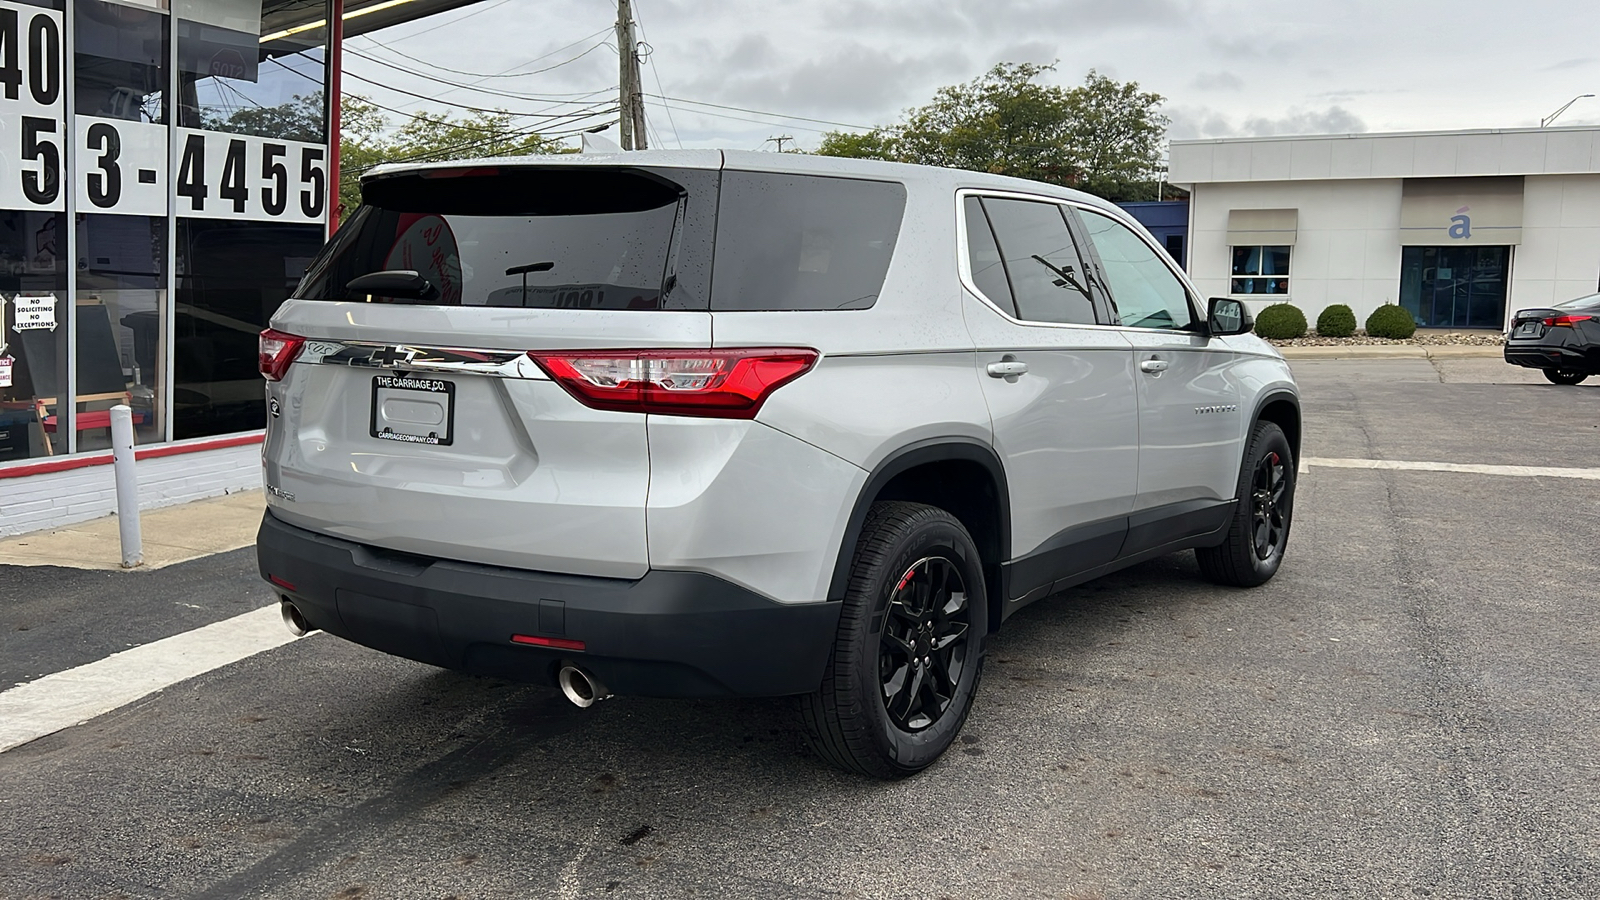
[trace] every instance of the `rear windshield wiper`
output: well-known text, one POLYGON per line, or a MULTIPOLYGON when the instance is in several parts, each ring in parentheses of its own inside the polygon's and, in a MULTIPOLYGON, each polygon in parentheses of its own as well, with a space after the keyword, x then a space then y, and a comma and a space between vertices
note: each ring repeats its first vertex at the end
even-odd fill
POLYGON ((366 295, 369 302, 379 297, 420 301, 425 303, 439 299, 440 293, 437 287, 415 270, 382 270, 357 277, 348 282, 345 287, 347 292, 366 295))
POLYGON ((521 303, 524 308, 527 304, 527 274, 534 272, 543 272, 552 270, 556 264, 552 261, 542 261, 506 268, 505 276, 522 275, 521 292, 521 303))

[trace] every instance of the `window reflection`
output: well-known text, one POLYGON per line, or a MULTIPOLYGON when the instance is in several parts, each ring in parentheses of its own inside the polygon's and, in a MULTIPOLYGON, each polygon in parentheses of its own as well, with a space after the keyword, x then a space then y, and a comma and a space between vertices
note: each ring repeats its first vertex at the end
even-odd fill
POLYGON ((174 5, 178 34, 180 126, 306 142, 323 142, 326 138, 324 91, 326 68, 323 27, 295 30, 326 18, 327 0, 180 0, 174 5))
POLYGON ((279 305, 286 299, 323 243, 322 226, 180 218, 177 224, 177 298, 174 349, 174 437, 179 439, 263 428, 265 413, 257 355, 257 336, 279 305))
POLYGON ((96 0, 76 0, 73 24, 75 31, 75 98, 77 115, 165 124, 167 40, 167 15, 155 11, 96 0))
POLYGON ((65 353, 67 329, 61 325, 65 318, 66 261, 59 252, 64 246, 65 215, 60 213, 24 211, 0 211, 0 462, 66 452, 65 440, 48 444, 38 414, 39 400, 56 398, 66 379, 65 353), (54 329, 15 330, 16 314, 14 303, 18 293, 27 296, 53 295, 58 299, 53 308, 59 325, 54 329))
POLYGON ((124 402, 132 407, 136 444, 163 441, 162 396, 164 392, 162 328, 167 300, 165 271, 167 223, 165 218, 103 214, 79 214, 77 234, 77 344, 76 348, 78 448, 83 451, 110 447, 109 407, 124 402))

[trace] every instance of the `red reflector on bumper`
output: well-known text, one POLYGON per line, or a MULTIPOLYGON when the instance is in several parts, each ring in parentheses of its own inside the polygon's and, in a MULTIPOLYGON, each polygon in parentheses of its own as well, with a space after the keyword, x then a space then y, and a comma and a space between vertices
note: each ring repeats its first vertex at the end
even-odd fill
POLYGON ((540 636, 513 635, 510 640, 514 643, 578 651, 582 651, 586 648, 584 641, 540 636))
POLYGON ((268 574, 268 579, 271 583, 290 591, 297 590, 295 585, 277 576, 268 574))

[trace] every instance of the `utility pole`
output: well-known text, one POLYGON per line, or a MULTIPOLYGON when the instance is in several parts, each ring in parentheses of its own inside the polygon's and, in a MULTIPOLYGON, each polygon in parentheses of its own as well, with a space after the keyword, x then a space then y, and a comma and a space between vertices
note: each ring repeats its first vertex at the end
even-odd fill
POLYGON ((783 151, 783 145, 785 141, 793 141, 794 137, 791 135, 780 135, 782 136, 769 137, 767 141, 776 143, 777 147, 777 152, 782 153, 783 151))
POLYGON ((619 53, 619 112, 621 145, 624 150, 648 149, 637 41, 634 35, 634 25, 630 0, 618 0, 618 17, 616 25, 617 48, 619 53))

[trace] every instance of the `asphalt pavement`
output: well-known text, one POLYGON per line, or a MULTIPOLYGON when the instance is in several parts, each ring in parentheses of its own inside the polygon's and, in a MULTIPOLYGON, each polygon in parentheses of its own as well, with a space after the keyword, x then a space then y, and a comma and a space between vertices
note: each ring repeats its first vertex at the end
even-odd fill
MULTIPOLYGON (((670 701, 621 697, 578 711, 550 690, 459 676, 316 634, 180 683, 86 723, 0 753, 0 899, 44 897, 350 898, 697 897, 1037 898, 1593 898, 1600 895, 1600 567, 1594 552, 1600 481, 1445 472, 1312 468, 1301 477, 1289 552, 1278 578, 1258 590, 1226 590, 1202 582, 1190 553, 1161 558, 1036 604, 1011 619, 992 642, 979 697, 959 746, 922 776, 890 784, 832 771, 805 750, 792 701, 670 701)), ((1593 468, 1600 386, 1554 387, 1493 360, 1296 361, 1305 397, 1307 456, 1593 468)), ((69 669, 111 649, 178 633, 267 602, 246 549, 139 574, 0 567, 0 673, 7 684, 69 669)))

